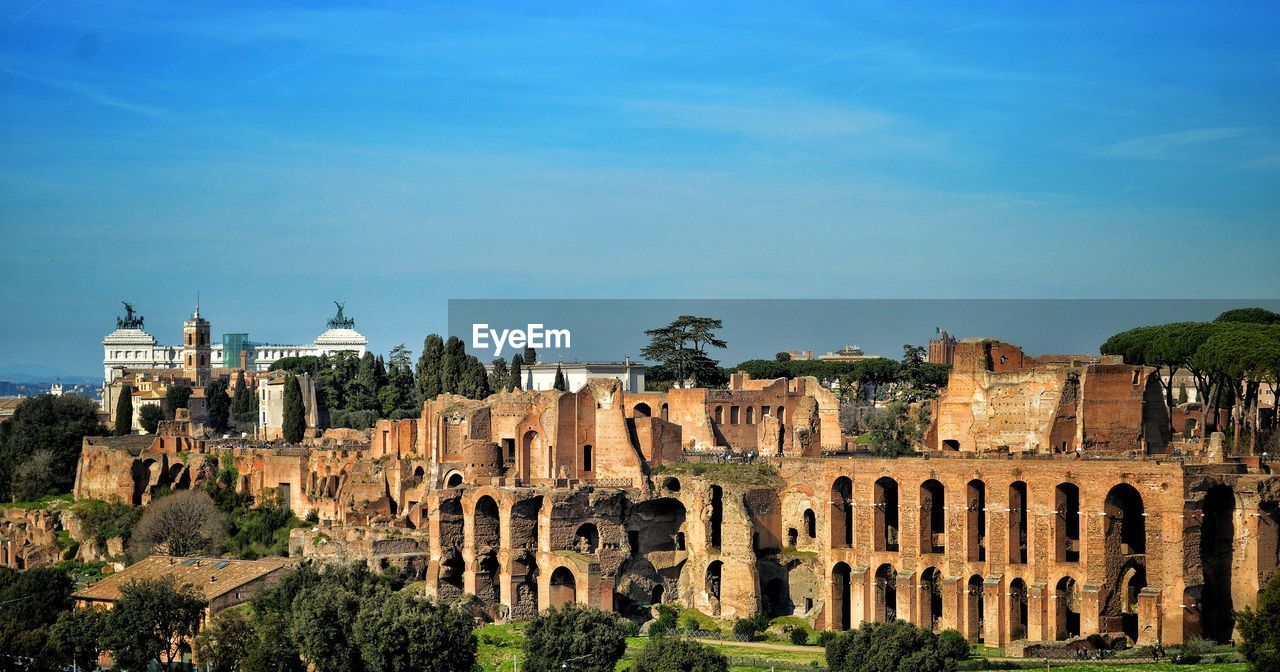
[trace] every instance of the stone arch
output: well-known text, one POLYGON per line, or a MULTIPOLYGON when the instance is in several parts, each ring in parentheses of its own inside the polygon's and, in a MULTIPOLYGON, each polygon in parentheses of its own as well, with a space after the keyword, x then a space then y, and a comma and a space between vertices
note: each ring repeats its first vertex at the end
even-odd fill
POLYGON ((669 420, 669 404, 665 402, 660 405, 660 416, 662 420, 669 420))
POLYGON ((1069 576, 1065 576, 1060 579, 1055 587, 1054 599, 1055 605, 1055 625, 1056 639, 1060 641, 1079 636, 1080 632, 1079 592, 1075 579, 1069 576))
POLYGON ((577 603, 578 599, 577 590, 577 580, 573 571, 564 566, 558 566, 552 572, 550 578, 550 591, 548 597, 552 607, 561 607, 565 605, 577 603))
POLYGON ((1133 642, 1137 642, 1140 632, 1139 598, 1141 590, 1147 586, 1145 566, 1141 564, 1130 562, 1120 571, 1119 588, 1121 615, 1121 629, 1133 642))
POLYGON ((1010 640, 1020 640, 1027 639, 1029 620, 1027 585, 1022 578, 1015 578, 1010 582, 1009 599, 1009 624, 1010 640))
POLYGON ((633 408, 633 417, 652 417, 652 412, 651 407, 646 403, 642 402, 636 404, 633 408))
POLYGON ((920 588, 920 603, 922 607, 922 614, 924 621, 924 627, 935 631, 940 628, 943 615, 943 606, 942 591, 943 581, 941 573, 936 567, 927 567, 921 575, 920 588))
POLYGON ((965 599, 966 606, 965 635, 970 641, 983 642, 984 597, 983 580, 982 575, 974 574, 967 580, 965 599))
POLYGON ((720 601, 723 563, 719 559, 708 564, 705 574, 705 589, 710 607, 713 615, 718 616, 720 613, 720 601))
POLYGON ((946 528, 945 513, 945 486, 939 481, 935 479, 930 479, 921 484, 920 491, 920 520, 919 524, 920 534, 920 553, 945 553, 945 532, 946 528))
POLYGON ((895 552, 899 550, 899 502, 897 481, 890 477, 886 476, 878 479, 874 486, 874 550, 881 551, 895 552))
POLYGON ((987 518, 986 487, 985 482, 979 479, 973 479, 967 484, 966 493, 966 523, 967 557, 969 561, 982 562, 986 560, 986 528, 987 518))
POLYGON ((852 482, 850 478, 842 476, 834 480, 831 490, 829 519, 830 531, 830 544, 832 548, 850 548, 853 540, 853 513, 852 482))
POLYGON ((496 553, 501 545, 501 524, 498 504, 492 496, 485 494, 476 499, 473 509, 472 517, 473 529, 473 541, 477 557, 484 553, 496 553))
POLYGON ((457 470, 453 470, 445 475, 445 488, 457 488, 463 486, 463 474, 457 470))
POLYGON ((829 620, 831 628, 835 630, 846 631, 850 629, 852 624, 852 571, 849 565, 843 562, 839 562, 834 565, 832 570, 830 614, 829 620))
POLYGON ((587 522, 579 526, 575 533, 574 550, 585 555, 594 555, 597 551, 599 547, 599 532, 597 527, 594 523, 587 522))
POLYGON ((1058 562, 1078 562, 1080 555, 1080 526, 1081 520, 1079 487, 1075 483, 1064 482, 1058 484, 1055 489, 1055 522, 1054 527, 1055 549, 1055 557, 1058 562))
POLYGON ((1116 484, 1109 492, 1104 503, 1107 525, 1107 537, 1117 536, 1122 555, 1138 555, 1145 554, 1146 540, 1145 511, 1141 495, 1133 486, 1127 483, 1116 484))
POLYGON ((808 538, 812 539, 816 538, 816 516, 814 512, 811 508, 807 508, 803 513, 803 517, 805 533, 808 538))
POLYGON ((1009 564, 1026 564, 1028 560, 1028 546, 1029 542, 1028 527, 1028 497, 1027 484, 1022 481, 1015 481, 1010 485, 1008 503, 1009 537, 1008 541, 1009 557, 1009 564))
POLYGON ((874 620, 884 622, 896 620, 897 616, 897 573, 891 564, 884 563, 877 568, 874 578, 875 589, 874 620))
POLYGON ((1232 586, 1232 570, 1235 529, 1236 497, 1231 487, 1221 484, 1215 484, 1209 488, 1202 505, 1202 518, 1199 550, 1204 578, 1204 583, 1199 603, 1203 637, 1220 642, 1230 642, 1234 626, 1232 586))

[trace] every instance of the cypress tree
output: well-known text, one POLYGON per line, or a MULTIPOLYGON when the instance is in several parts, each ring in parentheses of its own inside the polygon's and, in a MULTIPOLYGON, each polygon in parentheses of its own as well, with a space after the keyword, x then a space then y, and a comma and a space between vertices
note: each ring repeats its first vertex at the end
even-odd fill
POLYGON ((554 390, 563 391, 567 391, 567 383, 559 362, 557 365, 553 387, 554 390))
POLYGON ((512 390, 522 390, 522 366, 524 361, 521 355, 517 354, 513 356, 510 370, 510 374, 507 389, 512 390))
POLYGON ((282 429, 285 440, 290 443, 298 443, 302 441, 306 428, 305 410, 300 385, 296 377, 291 374, 286 377, 283 399, 283 412, 282 429))
POLYGON ((245 372, 242 370, 237 378, 233 394, 233 411, 237 416, 252 411, 252 403, 250 394, 245 381, 245 372))
POLYGON ((441 382, 441 362, 444 352, 444 342, 438 334, 429 334, 424 341, 424 347, 418 361, 416 387, 420 401, 430 401, 442 393, 441 382))
POLYGON ((510 389, 509 384, 510 373, 506 362, 504 358, 499 357, 493 360, 492 365, 492 369, 489 374, 489 383, 490 387, 493 392, 498 392, 510 389))
POLYGON ((131 386, 123 385, 120 390, 120 395, 116 407, 116 416, 113 434, 116 436, 124 436, 131 433, 133 415, 132 396, 132 390, 131 386))
POLYGON ((532 365, 537 363, 537 354, 535 349, 531 347, 525 347, 523 353, 523 359, 524 363, 532 365))
POLYGON ((221 379, 214 379, 207 384, 204 389, 205 395, 206 422, 215 432, 224 432, 228 427, 232 401, 226 394, 226 385, 221 379))
POLYGON ((467 367, 467 357, 462 341, 455 336, 450 336, 444 347, 444 353, 441 361, 440 376, 442 392, 448 394, 463 394, 462 379, 467 367))

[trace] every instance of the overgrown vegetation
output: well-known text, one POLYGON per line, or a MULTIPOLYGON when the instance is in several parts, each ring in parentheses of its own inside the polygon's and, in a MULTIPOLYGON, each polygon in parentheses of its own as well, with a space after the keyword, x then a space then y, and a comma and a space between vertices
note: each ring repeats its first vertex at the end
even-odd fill
POLYGON ((73 485, 83 437, 106 434, 106 428, 99 422, 97 403, 78 395, 70 394, 60 396, 47 395, 25 399, 16 408, 12 417, 0 424, 0 501, 35 500, 47 495, 69 492, 73 485))
POLYGON ((651 475, 690 475, 703 477, 714 483, 770 487, 781 487, 782 480, 775 467, 767 462, 739 463, 727 462, 675 462, 659 465, 651 471, 651 475))

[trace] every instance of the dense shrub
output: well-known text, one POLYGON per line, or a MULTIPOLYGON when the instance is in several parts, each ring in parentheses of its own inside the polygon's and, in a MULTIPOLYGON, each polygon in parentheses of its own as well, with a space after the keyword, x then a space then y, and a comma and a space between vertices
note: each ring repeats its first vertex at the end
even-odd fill
POLYGON ((945 640, 932 632, 904 621, 893 621, 885 623, 868 623, 856 630, 836 636, 826 645, 826 656, 830 672, 953 672, 960 657, 968 654, 967 643, 962 654, 952 636, 948 635, 945 640))
POLYGON ((728 659, 716 649, 685 638, 675 637, 665 637, 651 640, 636 657, 635 672, 728 672, 728 659))

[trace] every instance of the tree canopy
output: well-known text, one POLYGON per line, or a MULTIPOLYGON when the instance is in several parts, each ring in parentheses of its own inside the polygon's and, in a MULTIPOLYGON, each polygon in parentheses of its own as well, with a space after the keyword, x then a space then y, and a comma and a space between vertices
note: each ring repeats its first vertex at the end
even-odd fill
POLYGON ((0 499, 8 500, 13 496, 12 481, 19 466, 28 461, 39 451, 47 451, 48 469, 37 482, 27 484, 23 493, 25 497, 71 491, 84 436, 106 434, 106 429, 99 420, 97 404, 81 395, 68 394, 61 396, 46 395, 25 399, 18 404, 12 417, 0 424, 0 499))
POLYGON ((642 355, 648 360, 656 362, 671 375, 674 382, 679 386, 691 381, 696 385, 706 385, 720 376, 719 362, 708 355, 708 348, 724 349, 728 343, 716 335, 716 330, 723 328, 723 321, 715 318, 686 315, 681 315, 666 326, 646 330, 645 334, 650 337, 650 342, 642 351, 642 355))
POLYGON ((670 636, 652 637, 636 658, 635 672, 729 672, 728 658, 714 648, 686 638, 670 636))
POLYGON ((584 672, 612 672, 626 651, 626 637, 633 632, 633 625, 608 612, 572 604, 559 608, 554 608, 537 614, 527 626, 524 649, 526 658, 524 669, 528 672, 550 672, 561 670, 561 663, 573 661, 574 669, 584 672))
POLYGON ((957 662, 968 655, 969 648, 963 637, 956 638, 944 632, 942 636, 904 621, 896 620, 888 622, 870 622, 855 630, 837 635, 826 644, 826 657, 830 672, 951 672, 956 669, 957 662))
POLYGON ((1244 640, 1241 652, 1256 670, 1280 670, 1280 573, 1274 573, 1259 594, 1257 609, 1247 608, 1237 614, 1237 626, 1244 640))
POLYGON ((128 672, 145 672, 152 660, 157 660, 171 671, 181 658, 180 647, 185 639, 194 637, 206 606, 204 600, 193 586, 176 584, 171 576, 160 579, 131 581, 121 589, 121 597, 110 612, 106 626, 104 639, 118 669, 128 672))

